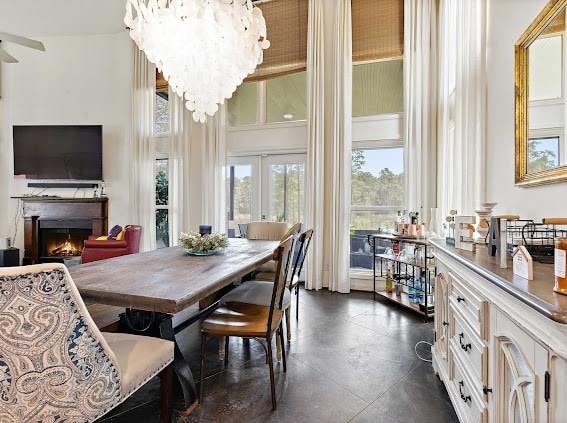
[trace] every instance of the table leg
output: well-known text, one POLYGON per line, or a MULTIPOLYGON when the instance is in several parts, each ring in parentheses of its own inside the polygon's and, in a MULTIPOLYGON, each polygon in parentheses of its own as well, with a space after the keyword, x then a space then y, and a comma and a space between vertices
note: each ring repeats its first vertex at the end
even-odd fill
POLYGON ((162 339, 166 339, 174 342, 175 346, 173 367, 182 388, 186 407, 193 405, 197 400, 197 391, 195 382, 189 365, 177 343, 175 337, 175 333, 172 321, 172 316, 164 316, 160 323, 160 334, 162 339))

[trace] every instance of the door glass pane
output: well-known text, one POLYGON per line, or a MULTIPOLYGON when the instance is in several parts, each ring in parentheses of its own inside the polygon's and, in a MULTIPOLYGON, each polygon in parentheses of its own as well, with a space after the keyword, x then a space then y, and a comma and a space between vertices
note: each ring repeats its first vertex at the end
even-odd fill
POLYGON ((157 159, 154 163, 155 185, 156 211, 156 244, 157 248, 169 247, 169 235, 168 216, 169 212, 168 205, 168 168, 169 163, 168 159, 157 159))
POLYGON ((170 210, 166 209, 156 209, 156 244, 157 248, 164 248, 169 246, 168 216, 170 210))
POLYGON ((291 121, 305 120, 307 111, 307 87, 306 72, 300 72, 271 79, 266 82, 266 101, 267 123, 291 121))
POLYGON ((227 197, 226 201, 228 218, 227 219, 229 232, 234 231, 234 235, 241 235, 237 224, 245 224, 251 221, 252 213, 252 165, 233 165, 227 167, 227 197))
POLYGON ((284 221, 292 223, 303 222, 305 201, 304 196, 304 164, 298 163, 293 164, 275 164, 270 166, 269 181, 270 190, 269 194, 270 198, 270 204, 268 220, 277 221, 284 221))
POLYGON ((253 82, 248 83, 244 83, 238 87, 230 99, 227 100, 227 107, 229 124, 232 126, 247 125, 256 123, 257 109, 257 83, 253 82))

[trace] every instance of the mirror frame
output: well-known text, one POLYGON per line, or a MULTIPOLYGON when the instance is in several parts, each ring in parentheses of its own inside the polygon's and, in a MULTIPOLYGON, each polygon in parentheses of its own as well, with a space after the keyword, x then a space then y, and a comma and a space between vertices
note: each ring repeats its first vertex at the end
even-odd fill
POLYGON ((527 170, 528 164, 528 132, 529 118, 528 114, 529 78, 529 47, 552 21, 562 12, 567 5, 567 0, 550 0, 549 2, 525 31, 515 44, 515 185, 525 187, 534 186, 567 181, 567 164, 555 168, 529 174, 527 170))

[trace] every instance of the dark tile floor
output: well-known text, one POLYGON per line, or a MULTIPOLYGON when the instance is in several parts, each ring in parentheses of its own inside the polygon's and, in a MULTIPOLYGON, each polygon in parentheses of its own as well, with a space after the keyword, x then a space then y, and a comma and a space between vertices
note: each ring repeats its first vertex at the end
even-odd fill
MULTIPOLYGON (((275 366, 278 402, 277 411, 272 412, 269 390, 269 378, 264 349, 255 341, 244 342, 238 339, 231 339, 229 364, 225 367, 218 357, 218 344, 213 338, 208 347, 204 405, 189 416, 182 415, 182 401, 178 393, 174 398, 175 422, 334 422, 441 423, 458 421, 443 385, 435 375, 430 364, 421 361, 416 357, 414 346, 419 340, 433 341, 433 323, 426 324, 415 315, 389 303, 373 302, 371 293, 355 293, 343 295, 326 291, 314 292, 301 290, 300 295, 300 322, 292 321, 292 340, 288 347, 287 374, 283 373, 280 364, 275 366)), ((159 421, 159 384, 156 380, 144 387, 109 416, 103 422, 129 422, 138 423, 159 421)), ((200 358, 198 328, 189 328, 182 336, 182 341, 192 360, 193 373, 198 377, 200 358)))

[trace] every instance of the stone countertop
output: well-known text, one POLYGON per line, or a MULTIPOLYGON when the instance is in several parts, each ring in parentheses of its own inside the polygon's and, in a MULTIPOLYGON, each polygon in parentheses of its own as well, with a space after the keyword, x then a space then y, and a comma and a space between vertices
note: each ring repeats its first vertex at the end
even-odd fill
POLYGON ((447 245, 444 239, 431 239, 430 243, 433 247, 465 266, 527 305, 550 319, 563 324, 567 324, 567 296, 553 292, 554 282, 554 266, 533 261, 533 271, 534 279, 530 281, 514 274, 511 259, 508 260, 508 268, 503 269, 499 266, 497 258, 489 256, 486 247, 478 245, 475 253, 463 250, 447 245))

